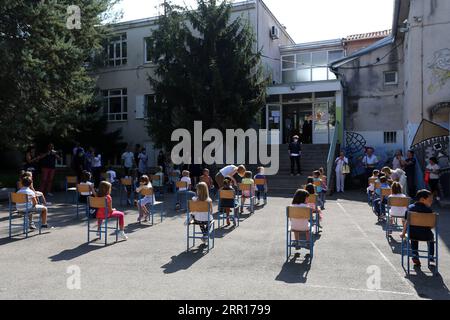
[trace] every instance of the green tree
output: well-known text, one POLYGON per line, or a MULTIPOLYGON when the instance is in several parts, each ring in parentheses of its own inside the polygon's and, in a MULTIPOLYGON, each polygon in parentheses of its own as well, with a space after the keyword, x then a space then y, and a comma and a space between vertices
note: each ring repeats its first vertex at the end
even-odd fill
POLYGON ((69 138, 78 132, 89 106, 95 102, 95 80, 89 74, 85 64, 91 56, 102 49, 102 42, 108 32, 107 26, 101 23, 113 18, 111 8, 118 0, 0 0, 0 55, 2 59, 0 66, 0 105, 2 109, 0 116, 0 148, 19 149, 39 136, 45 135, 69 138), (67 11, 70 5, 77 5, 81 10, 81 28, 75 29, 66 27, 71 13, 67 11))
POLYGON ((154 76, 149 79, 157 97, 156 103, 149 108, 148 131, 158 146, 170 147, 171 132, 178 128, 184 128, 192 131, 194 120, 203 121, 204 127, 215 128, 223 131, 227 129, 246 128, 251 124, 256 114, 264 103, 267 80, 264 78, 260 62, 261 54, 256 45, 254 34, 249 22, 239 17, 235 19, 231 18, 232 6, 227 0, 219 3, 215 0, 198 0, 198 10, 189 10, 168 3, 164 5, 165 13, 158 21, 159 28, 153 32, 150 38, 153 50, 153 59, 157 65, 154 76))

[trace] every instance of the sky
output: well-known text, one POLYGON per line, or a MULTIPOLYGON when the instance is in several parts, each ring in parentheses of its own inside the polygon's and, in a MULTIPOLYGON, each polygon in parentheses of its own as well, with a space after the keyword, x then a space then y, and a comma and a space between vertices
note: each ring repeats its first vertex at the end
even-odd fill
MULTIPOLYGON (((354 34, 391 29, 393 17, 394 0, 263 0, 268 7, 282 24, 286 26, 288 32, 296 43, 342 38, 354 34)), ((123 11, 123 17, 121 21, 126 21, 150 17, 158 15, 162 10, 157 8, 164 0, 123 0, 116 8, 123 11)), ((173 3, 186 5, 195 8, 196 0, 173 0, 173 3)))

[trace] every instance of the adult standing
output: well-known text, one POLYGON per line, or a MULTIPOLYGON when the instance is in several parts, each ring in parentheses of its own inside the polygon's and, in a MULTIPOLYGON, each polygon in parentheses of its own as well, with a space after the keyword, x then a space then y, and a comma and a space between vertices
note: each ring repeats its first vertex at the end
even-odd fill
POLYGON ((138 156, 138 167, 139 175, 141 176, 147 174, 148 156, 145 148, 142 148, 141 151, 138 156))
POLYGON ((135 164, 135 158, 133 152, 131 152, 131 147, 128 146, 126 151, 123 153, 121 157, 125 176, 131 176, 133 167, 135 164))
POLYGON ((75 150, 76 152, 72 159, 72 166, 78 179, 79 182, 81 179, 82 174, 85 169, 86 161, 86 155, 83 148, 79 147, 75 150))
POLYGON ((237 182, 235 178, 234 179, 235 174, 237 174, 241 177, 245 176, 246 168, 244 165, 239 165, 241 166, 237 167, 233 165, 228 165, 219 171, 216 176, 215 179, 219 189, 223 187, 224 183, 223 183, 225 178, 230 178, 233 182, 235 186, 237 186, 237 182))
POLYGON ((339 156, 335 161, 336 169, 335 167, 336 177, 336 192, 344 192, 345 180, 346 173, 344 173, 344 165, 349 165, 348 158, 345 157, 345 155, 344 151, 341 151, 339 156))
POLYGON ((366 182, 367 183, 370 176, 372 176, 373 171, 377 166, 379 161, 377 157, 374 153, 374 149, 372 147, 368 147, 366 150, 366 154, 363 159, 362 161, 365 168, 365 172, 366 182))
POLYGON ((56 159, 60 160, 62 158, 58 154, 54 149, 54 145, 51 143, 47 146, 47 150, 41 157, 42 178, 41 183, 41 192, 45 195, 50 196, 54 196, 51 192, 54 177, 56 168, 56 159))
POLYGON ((295 172, 295 166, 297 166, 297 175, 299 175, 302 173, 301 170, 300 160, 301 154, 301 141, 300 143, 299 138, 297 135, 293 137, 293 141, 290 143, 288 148, 291 164, 291 176, 294 176, 295 172))
POLYGON ((98 188, 101 181, 102 161, 101 154, 98 154, 96 150, 93 148, 91 148, 90 151, 92 155, 92 172, 94 180, 94 184, 96 188, 98 188))
POLYGON ((392 161, 392 169, 395 170, 399 169, 403 169, 403 165, 402 164, 405 160, 404 158, 401 150, 397 150, 395 155, 392 161))
POLYGON ((409 197, 414 198, 415 198, 417 189, 416 186, 416 164, 417 162, 415 158, 415 154, 414 151, 410 150, 407 154, 407 159, 403 162, 404 170, 406 174, 407 178, 408 193, 409 197))

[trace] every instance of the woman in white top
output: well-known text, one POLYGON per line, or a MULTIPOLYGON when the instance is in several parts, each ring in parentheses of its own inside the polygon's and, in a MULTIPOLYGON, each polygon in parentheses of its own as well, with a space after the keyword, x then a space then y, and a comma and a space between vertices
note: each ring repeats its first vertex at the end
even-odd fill
MULTIPOLYGON (((402 223, 404 227, 405 225, 405 219, 408 208, 407 207, 403 207, 391 206, 390 209, 389 213, 391 221, 390 223, 393 224, 394 222, 394 218, 402 218, 402 223)), ((402 193, 402 188, 399 182, 394 182, 392 185, 392 194, 388 197, 388 201, 392 198, 406 198, 406 195, 402 193)))
POLYGON ((392 168, 393 170, 402 169, 402 162, 403 164, 405 160, 404 158, 401 150, 398 150, 395 155, 392 162, 392 168))
POLYGON ((433 157, 429 159, 429 163, 426 168, 426 172, 429 172, 429 183, 428 181, 430 191, 434 194, 433 195, 437 201, 440 201, 440 188, 439 183, 440 175, 439 177, 440 170, 440 166, 438 165, 438 161, 436 157, 433 157))
POLYGON ((94 183, 97 189, 101 181, 101 172, 102 166, 101 155, 97 153, 95 149, 93 148, 91 148, 92 158, 92 171, 94 183))
MULTIPOLYGON (((202 241, 205 242, 208 236, 208 222, 213 220, 212 211, 210 212, 190 212, 192 218, 195 224, 199 225, 203 234, 203 238, 202 241)), ((209 189, 207 183, 202 182, 197 185, 197 192, 196 196, 192 198, 192 201, 208 202, 212 205, 212 201, 209 195, 209 189)))
POLYGON ((340 156, 335 160, 336 170, 335 168, 336 176, 336 192, 344 192, 345 178, 345 174, 343 173, 343 169, 344 165, 349 165, 348 158, 345 157, 345 155, 344 151, 340 151, 340 156))
POLYGON ((237 183, 235 179, 234 180, 234 176, 237 172, 241 177, 244 177, 246 171, 247 171, 244 165, 239 165, 241 166, 237 167, 233 165, 229 165, 220 170, 217 174, 215 178, 216 181, 218 185, 219 189, 223 187, 223 182, 225 178, 230 178, 236 187, 237 183))

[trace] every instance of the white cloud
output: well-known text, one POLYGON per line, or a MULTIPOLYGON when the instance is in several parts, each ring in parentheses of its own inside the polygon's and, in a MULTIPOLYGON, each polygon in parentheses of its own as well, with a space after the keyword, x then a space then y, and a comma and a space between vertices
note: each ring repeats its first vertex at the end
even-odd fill
MULTIPOLYGON (((338 38, 353 34, 384 30, 392 27, 394 0, 280 0, 263 0, 282 24, 286 26, 288 31, 296 42, 304 42, 338 38)), ((138 19, 154 16, 161 12, 161 7, 159 7, 163 0, 123 0, 118 7, 124 11, 123 21, 138 19)), ((174 0, 173 2, 181 5, 185 4, 195 8, 196 0, 174 0)))

